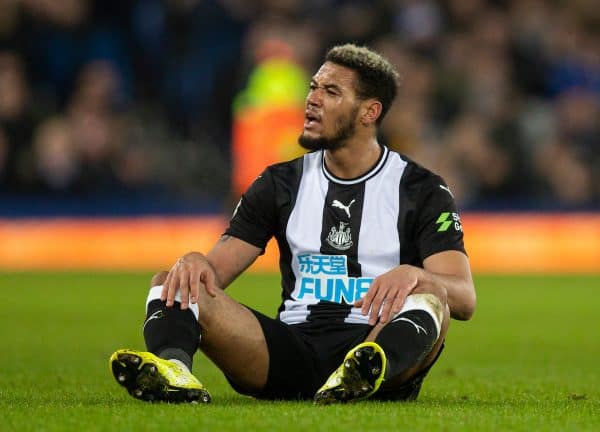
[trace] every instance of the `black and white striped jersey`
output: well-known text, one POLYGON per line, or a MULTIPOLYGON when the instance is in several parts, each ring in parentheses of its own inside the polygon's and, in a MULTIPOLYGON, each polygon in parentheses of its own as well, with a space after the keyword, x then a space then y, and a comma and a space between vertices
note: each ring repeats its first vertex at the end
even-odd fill
POLYGON ((270 166, 259 176, 242 197, 225 233, 264 249, 270 238, 275 236, 280 250, 280 267, 282 278, 282 303, 279 309, 279 319, 286 323, 323 322, 367 323, 368 318, 351 304, 366 294, 373 279, 400 264, 409 264, 421 267, 425 258, 438 252, 452 250, 465 252, 461 225, 452 194, 441 178, 412 161, 384 147, 382 153, 374 168, 360 177, 350 180, 337 178, 327 170, 322 151, 313 152, 291 161, 270 166))

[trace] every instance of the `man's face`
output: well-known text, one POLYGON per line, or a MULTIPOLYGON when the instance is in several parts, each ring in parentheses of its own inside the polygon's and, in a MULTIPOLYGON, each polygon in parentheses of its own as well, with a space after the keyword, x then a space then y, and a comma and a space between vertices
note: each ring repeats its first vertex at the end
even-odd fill
POLYGON ((352 69, 326 61, 312 78, 309 92, 306 99, 305 121, 303 131, 299 138, 300 145, 309 150, 327 149, 332 150, 342 147, 347 139, 354 135, 360 103, 355 90, 356 74, 352 69))

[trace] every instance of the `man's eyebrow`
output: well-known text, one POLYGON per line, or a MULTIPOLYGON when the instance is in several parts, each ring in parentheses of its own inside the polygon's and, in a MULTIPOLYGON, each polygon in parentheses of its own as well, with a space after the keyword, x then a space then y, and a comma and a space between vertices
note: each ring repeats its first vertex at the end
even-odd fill
MULTIPOLYGON (((327 90, 332 89, 342 92, 342 88, 339 85, 330 83, 332 84, 325 84, 321 86, 327 90)), ((312 78, 310 82, 312 86, 313 85, 320 86, 318 82, 313 78, 312 78)))

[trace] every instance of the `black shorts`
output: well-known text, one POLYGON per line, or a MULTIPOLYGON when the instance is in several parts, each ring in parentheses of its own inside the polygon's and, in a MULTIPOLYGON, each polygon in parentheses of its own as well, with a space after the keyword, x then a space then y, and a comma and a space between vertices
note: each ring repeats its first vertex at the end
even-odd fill
MULTIPOLYGON (((323 385, 331 373, 340 365, 348 351, 356 345, 364 341, 373 327, 365 324, 325 323, 310 322, 293 325, 288 325, 278 320, 267 317, 261 313, 249 308, 257 317, 266 339, 270 360, 267 382, 263 390, 257 394, 249 394, 228 378, 233 388, 240 393, 250 395, 260 399, 275 399, 294 400, 312 399, 317 390, 323 385)), ((418 396, 423 380, 431 367, 439 356, 439 352, 433 363, 400 387, 387 392, 382 388, 371 398, 385 400, 414 400, 418 396)))

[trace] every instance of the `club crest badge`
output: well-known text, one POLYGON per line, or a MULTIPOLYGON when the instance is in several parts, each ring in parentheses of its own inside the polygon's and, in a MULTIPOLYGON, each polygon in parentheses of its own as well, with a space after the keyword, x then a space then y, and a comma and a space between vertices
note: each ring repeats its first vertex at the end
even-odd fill
POLYGON ((347 250, 353 245, 351 231, 348 223, 342 222, 340 220, 339 227, 340 228, 332 227, 327 237, 327 242, 333 247, 339 250, 347 250))

